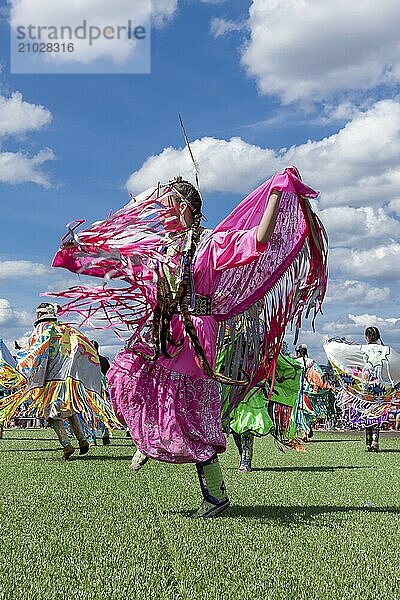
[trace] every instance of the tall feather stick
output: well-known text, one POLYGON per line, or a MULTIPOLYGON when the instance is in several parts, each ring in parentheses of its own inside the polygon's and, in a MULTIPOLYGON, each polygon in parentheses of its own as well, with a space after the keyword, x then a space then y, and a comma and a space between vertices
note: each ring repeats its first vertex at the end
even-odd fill
POLYGON ((199 166, 193 154, 188 138, 186 131, 181 114, 179 112, 179 119, 181 127, 187 148, 189 152, 192 162, 193 162, 195 178, 197 188, 201 196, 199 181, 199 166))

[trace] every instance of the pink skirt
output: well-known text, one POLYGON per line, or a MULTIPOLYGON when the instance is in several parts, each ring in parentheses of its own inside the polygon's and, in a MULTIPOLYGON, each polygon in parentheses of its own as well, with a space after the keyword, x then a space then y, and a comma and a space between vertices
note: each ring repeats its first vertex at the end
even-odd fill
POLYGON ((152 363, 135 354, 124 350, 116 356, 107 375, 111 398, 117 418, 127 425, 136 447, 148 457, 172 463, 201 462, 206 460, 216 453, 223 453, 226 448, 226 441, 221 428, 221 407, 218 384, 213 380, 191 376, 170 370, 156 362, 152 363))

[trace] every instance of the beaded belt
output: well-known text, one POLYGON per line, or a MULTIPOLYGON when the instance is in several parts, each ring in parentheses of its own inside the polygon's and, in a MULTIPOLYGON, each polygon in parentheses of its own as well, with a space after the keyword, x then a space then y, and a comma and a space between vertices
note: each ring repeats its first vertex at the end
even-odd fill
MULTIPOLYGON (((212 312, 212 300, 210 297, 206 297, 197 295, 195 295, 195 306, 193 311, 192 309, 189 313, 195 316, 211 316, 212 312)), ((175 311, 175 314, 180 313, 180 310, 178 306, 178 310, 175 311)))
POLYGON ((197 295, 195 297, 195 306, 193 314, 197 316, 210 316, 212 313, 212 301, 211 297, 205 297, 197 295))

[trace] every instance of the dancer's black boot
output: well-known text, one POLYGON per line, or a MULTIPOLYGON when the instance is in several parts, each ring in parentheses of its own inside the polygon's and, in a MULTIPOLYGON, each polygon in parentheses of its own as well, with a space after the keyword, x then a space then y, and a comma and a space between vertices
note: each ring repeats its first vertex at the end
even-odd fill
POLYGON ((217 454, 214 454, 211 458, 204 462, 195 464, 196 466, 203 498, 202 504, 200 508, 193 516, 203 518, 208 518, 216 516, 220 514, 229 507, 229 499, 227 495, 225 486, 217 454))

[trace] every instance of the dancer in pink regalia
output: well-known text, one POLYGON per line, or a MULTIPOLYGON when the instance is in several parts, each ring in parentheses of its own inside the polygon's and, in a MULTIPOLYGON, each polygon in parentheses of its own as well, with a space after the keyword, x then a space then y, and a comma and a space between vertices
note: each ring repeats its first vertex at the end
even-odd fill
POLYGON ((202 206, 200 194, 193 185, 180 179, 147 190, 115 214, 79 233, 72 227, 53 263, 79 273, 124 280, 125 284, 118 289, 107 284, 97 288, 76 287, 57 295, 70 300, 63 308, 64 312, 74 311, 96 326, 127 328, 132 334, 125 348, 115 358, 107 377, 117 417, 127 425, 137 448, 132 467, 138 470, 149 457, 173 463, 196 462, 204 502, 196 515, 206 518, 221 513, 229 504, 217 455, 225 450, 226 442, 221 428, 219 383, 230 386, 229 401, 233 409, 257 382, 272 376, 286 327, 290 322, 299 328, 303 309, 319 311, 326 287, 326 241, 323 228, 310 207, 309 199, 319 195, 301 181, 298 171, 294 167, 277 174, 254 191, 212 232, 201 228, 202 206), (257 345, 256 351, 240 353, 240 362, 235 351, 226 353, 231 363, 225 366, 223 375, 214 371, 217 348, 224 342, 227 324, 232 332, 232 344, 240 348, 257 345), (235 339, 235 331, 241 330, 241 340, 235 339))

